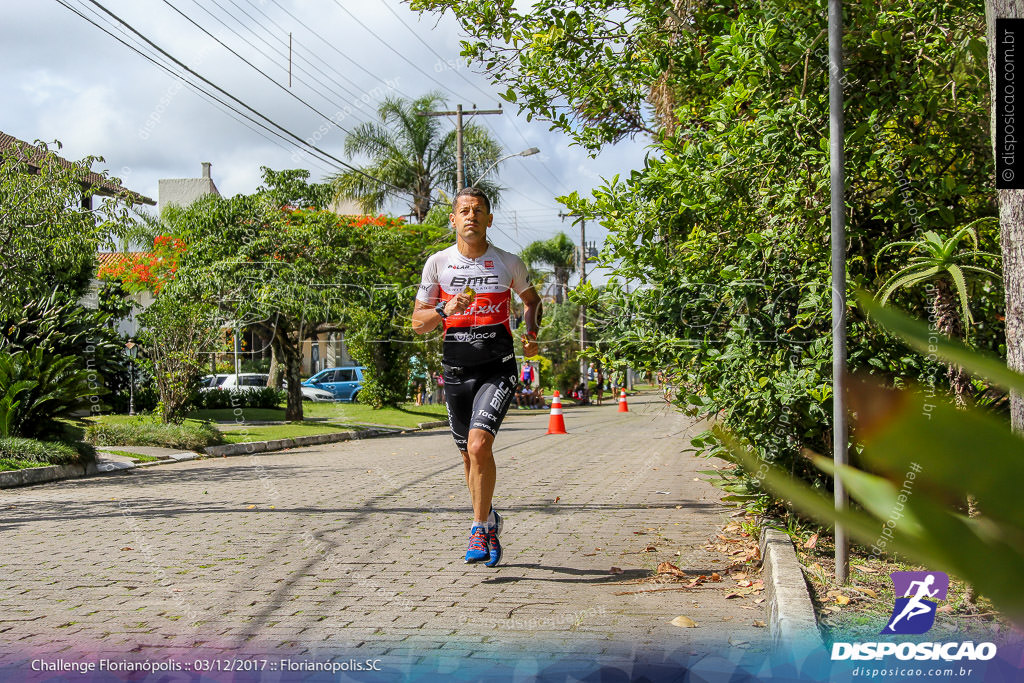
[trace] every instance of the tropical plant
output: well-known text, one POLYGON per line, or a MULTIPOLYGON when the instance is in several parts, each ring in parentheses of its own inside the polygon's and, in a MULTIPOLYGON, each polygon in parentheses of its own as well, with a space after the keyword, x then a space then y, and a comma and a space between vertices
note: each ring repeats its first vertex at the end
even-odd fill
MULTIPOLYGON (((879 259, 890 250, 904 249, 909 259, 907 264, 886 280, 878 294, 879 302, 884 305, 895 292, 924 283, 931 284, 932 301, 931 306, 937 330, 949 338, 966 340, 973 320, 969 307, 968 275, 980 275, 999 283, 1000 275, 989 269, 964 261, 978 259, 999 260, 999 255, 979 250, 975 224, 996 222, 994 218, 982 218, 962 227, 949 237, 943 237, 934 231, 926 231, 918 239, 898 241, 884 245, 877 253, 874 261, 877 272, 879 259), (974 249, 960 250, 960 243, 969 238, 974 249)), ((947 376, 955 403, 964 405, 971 391, 969 376, 959 366, 948 366, 947 376)))
POLYGON ((576 246, 564 232, 560 232, 547 240, 537 240, 527 245, 521 252, 521 257, 528 267, 538 272, 545 273, 539 267, 546 266, 555 283, 555 302, 561 304, 568 289, 568 280, 577 269, 579 260, 576 246))
MULTIPOLYGON (((958 407, 913 390, 897 391, 864 381, 853 386, 850 409, 857 415, 857 438, 862 447, 858 466, 836 466, 832 459, 814 455, 813 462, 823 472, 840 478, 860 507, 838 512, 833 502, 776 467, 763 467, 729 430, 717 430, 733 459, 752 471, 759 469, 765 485, 800 511, 828 524, 839 523, 874 556, 902 556, 933 570, 949 571, 974 586, 1016 622, 1024 624, 1024 594, 1018 589, 1024 580, 1024 521, 1018 484, 1024 476, 1023 441, 1003 420, 977 409, 958 407), (985 517, 974 519, 963 514, 956 505, 965 492, 976 498, 985 517), (965 460, 975 455, 979 443, 985 446, 985 464, 965 467, 965 460)), ((1003 360, 970 349, 961 343, 944 337, 939 338, 923 324, 866 298, 860 300, 873 319, 921 353, 940 355, 948 364, 961 366, 1005 390, 1024 391, 1024 376, 1007 369, 1003 360)))
MULTIPOLYGON (((454 130, 444 133, 439 118, 418 115, 433 109, 444 99, 440 93, 433 92, 414 100, 388 98, 378 107, 379 122, 367 122, 355 127, 345 141, 345 152, 351 157, 362 155, 368 157, 368 163, 359 169, 342 172, 329 178, 339 197, 356 201, 366 213, 377 214, 389 199, 408 200, 411 194, 410 214, 423 223, 432 205, 432 195, 436 190, 457 191, 456 150, 456 134, 454 130)), ((463 127, 463 146, 465 162, 465 183, 475 179, 501 158, 502 148, 483 127, 469 123, 463 127)), ((493 208, 499 205, 501 188, 491 180, 481 179, 475 185, 488 194, 493 208)))
POLYGON ((77 367, 78 358, 53 355, 41 348, 11 353, 0 351, 0 436, 44 437, 61 434, 63 430, 57 418, 64 417, 90 404, 99 405, 97 397, 106 391, 88 371, 77 367))
POLYGON ((113 326, 111 314, 84 308, 66 292, 56 289, 47 295, 27 301, 21 309, 0 317, 0 349, 13 353, 24 350, 42 349, 48 354, 78 358, 80 366, 99 375, 97 379, 110 389, 121 385, 126 378, 128 369, 124 352, 124 341, 113 326))

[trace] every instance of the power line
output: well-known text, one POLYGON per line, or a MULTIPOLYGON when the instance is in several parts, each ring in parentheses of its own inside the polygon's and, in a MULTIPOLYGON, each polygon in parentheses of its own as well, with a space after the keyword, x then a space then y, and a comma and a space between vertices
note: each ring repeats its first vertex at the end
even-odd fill
POLYGON ((343 167, 347 168, 363 176, 372 181, 392 188, 404 194, 416 194, 373 176, 341 160, 313 144, 306 141, 290 130, 282 126, 195 71, 161 48, 136 29, 130 24, 108 9, 96 0, 87 0, 136 35, 147 44, 175 63, 178 67, 198 78, 216 90, 262 119, 285 135, 293 139, 303 146, 313 150, 343 167))
MULTIPOLYGON (((332 43, 314 29, 299 19, 276 0, 269 0, 290 17, 316 37, 328 47, 333 50, 356 67, 372 78, 379 81, 383 80, 341 51, 332 43)), ((397 88, 394 90, 407 99, 414 99, 408 94, 397 88)))
MULTIPOLYGON (((288 147, 269 137, 259 129, 263 129, 287 142, 287 138, 272 130, 201 87, 178 74, 150 54, 123 39, 63 0, 57 0, 58 3, 135 52, 167 73, 176 80, 180 80, 187 86, 232 113, 224 112, 240 123, 270 142, 277 145, 288 151, 288 147), (256 128, 245 121, 250 121, 260 128, 256 128)), ((298 150, 306 155, 323 167, 324 160, 312 153, 305 150, 298 150)), ((103 18, 96 10, 83 4, 83 8, 93 13, 98 17, 103 18)), ((119 30, 124 33, 123 28, 111 25, 119 30)))
MULTIPOLYGON (((309 53, 333 73, 347 82, 357 89, 361 89, 361 86, 356 83, 330 64, 302 42, 298 38, 294 38, 295 44, 300 46, 309 50, 309 53)), ((254 0, 249 0, 249 4, 261 15, 282 33, 286 32, 291 34, 291 32, 276 21, 259 7, 254 0)), ((314 65, 312 61, 307 56, 306 61, 317 71, 341 86, 333 77, 314 65)), ((268 35, 273 35, 269 30, 268 35)), ((283 44, 283 40, 279 41, 283 44)))
POLYGON ((377 37, 379 43, 411 66, 420 73, 443 89, 445 89, 445 85, 422 69, 414 62, 393 47, 387 42, 383 40, 371 29, 367 26, 338 0, 334 0, 335 4, 339 6, 349 17, 369 33, 377 37))
MULTIPOLYGON (((443 62, 446 59, 430 45, 422 39, 418 32, 408 25, 394 9, 388 4, 387 0, 381 0, 381 4, 422 44, 443 62)), ((473 83, 459 71, 455 70, 456 75, 480 93, 486 98, 494 98, 493 94, 485 93, 480 87, 473 83)))
MULTIPOLYGON (((444 63, 445 58, 422 38, 419 33, 412 28, 388 3, 388 0, 381 0, 381 4, 422 44, 444 63)), ((454 73, 465 82, 486 98, 493 97, 493 94, 486 93, 477 85, 471 81, 456 68, 454 73)), ((556 177, 548 166, 543 167, 555 182, 563 188, 567 187, 563 181, 556 177)), ((518 128, 515 128, 516 132, 529 147, 530 142, 518 128)), ((527 173, 532 176, 539 185, 545 185, 528 168, 527 173)), ((500 135, 499 140, 511 151, 510 146, 500 140, 500 135)))
POLYGON ((200 30, 268 80, 287 94, 314 112, 327 121, 347 134, 350 134, 350 132, 325 114, 283 85, 274 80, 271 76, 241 55, 192 19, 175 6, 168 0, 163 0, 164 3, 200 30))
MULTIPOLYGON (((277 63, 272 57, 230 26, 221 18, 214 14, 197 0, 192 0, 193 3, 218 23, 276 66, 286 71, 288 67, 277 63)), ((216 0, 212 0, 215 6, 252 35, 257 40, 265 44, 279 56, 287 62, 289 57, 282 52, 225 8, 216 0)), ((349 96, 358 100, 358 95, 347 88, 336 80, 325 74, 327 78, 331 79, 338 87, 345 91, 348 95, 340 93, 322 81, 303 67, 295 67, 300 70, 314 81, 325 91, 343 100, 349 96)), ((297 80, 326 101, 331 102, 319 89, 313 86, 305 80, 296 76, 297 80)), ((269 35, 274 36, 268 30, 269 35)))

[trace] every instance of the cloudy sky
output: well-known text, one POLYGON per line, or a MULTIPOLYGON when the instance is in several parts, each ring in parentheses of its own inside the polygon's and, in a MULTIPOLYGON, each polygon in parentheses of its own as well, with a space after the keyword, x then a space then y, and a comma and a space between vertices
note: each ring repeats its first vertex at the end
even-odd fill
MULTIPOLYGON (((106 161, 95 166, 121 178, 129 188, 157 200, 158 178, 199 177, 201 161, 212 161, 212 176, 223 195, 252 192, 259 184, 259 167, 308 169, 316 180, 337 169, 211 101, 60 4, 66 3, 116 35, 153 55, 156 51, 88 0, 36 0, 24 3, 7 2, 0 28, 0 81, 5 84, 0 130, 23 140, 61 140, 66 158, 101 155, 106 161)), ((344 133, 202 32, 204 28, 283 86, 287 86, 288 32, 293 33, 293 93, 347 129, 371 118, 383 95, 414 96, 440 89, 450 106, 498 108, 497 88, 465 66, 459 55, 459 30, 453 18, 420 17, 397 0, 100 0, 101 4, 162 49, 229 93, 295 134, 343 160, 344 133)), ((587 191, 607 177, 642 166, 645 141, 624 142, 593 159, 542 122, 528 122, 508 105, 503 115, 473 117, 490 130, 510 154, 536 145, 541 154, 508 160, 501 167, 500 182, 507 187, 503 209, 496 213, 494 241, 501 247, 518 251, 521 245, 563 230, 578 241, 579 229, 560 220, 554 196, 574 190, 587 191)), ((599 227, 588 225, 588 241, 603 237, 599 227)), ((395 203, 390 211, 405 214, 407 207, 395 203)))

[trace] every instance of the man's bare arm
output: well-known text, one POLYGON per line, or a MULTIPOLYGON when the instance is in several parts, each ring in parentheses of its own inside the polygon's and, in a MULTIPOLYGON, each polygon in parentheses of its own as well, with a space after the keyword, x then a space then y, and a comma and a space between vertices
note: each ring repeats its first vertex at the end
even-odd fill
MULTIPOLYGON (((418 334, 425 334, 435 329, 443 319, 433 306, 427 303, 417 300, 412 316, 412 323, 413 331, 418 334)), ((447 316, 456 315, 463 312, 472 304, 475 295, 464 292, 446 302, 445 308, 447 316)))

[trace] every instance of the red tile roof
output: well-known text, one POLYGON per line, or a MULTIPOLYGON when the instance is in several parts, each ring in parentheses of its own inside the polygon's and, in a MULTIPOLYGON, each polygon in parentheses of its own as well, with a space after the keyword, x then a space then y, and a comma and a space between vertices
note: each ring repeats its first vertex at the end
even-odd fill
MULTIPOLYGON (((119 196, 136 203, 155 205, 155 201, 150 198, 124 188, 116 179, 108 178, 92 171, 85 173, 80 182, 84 188, 97 187, 97 194, 104 196, 119 196)), ((5 152, 18 146, 27 153, 26 163, 33 172, 38 171, 38 163, 45 151, 36 146, 18 139, 0 131, 0 152, 5 152)), ((56 154, 57 161, 64 167, 70 169, 75 168, 74 164, 56 154)))
POLYGON ((96 257, 98 265, 101 268, 115 264, 127 259, 132 259, 138 257, 150 257, 154 255, 150 252, 97 252, 96 257))

